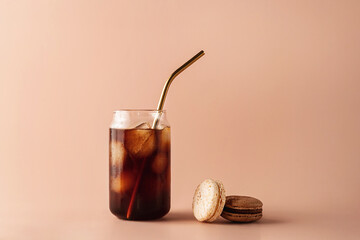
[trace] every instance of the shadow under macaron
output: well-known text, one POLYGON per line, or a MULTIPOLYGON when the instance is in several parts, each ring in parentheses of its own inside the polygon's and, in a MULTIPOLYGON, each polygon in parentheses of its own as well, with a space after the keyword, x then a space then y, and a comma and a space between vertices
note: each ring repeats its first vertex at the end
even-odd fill
POLYGON ((267 224, 265 225, 278 224, 289 223, 290 221, 290 219, 282 218, 269 217, 265 217, 263 216, 262 218, 256 221, 250 222, 234 222, 227 220, 222 217, 220 217, 215 221, 210 224, 218 224, 242 225, 250 225, 267 224))

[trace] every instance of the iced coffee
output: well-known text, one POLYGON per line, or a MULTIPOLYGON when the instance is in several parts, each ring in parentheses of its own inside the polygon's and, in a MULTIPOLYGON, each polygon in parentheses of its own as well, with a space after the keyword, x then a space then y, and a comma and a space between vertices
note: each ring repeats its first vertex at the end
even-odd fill
POLYGON ((146 220, 159 218, 167 214, 170 208, 170 128, 166 121, 164 115, 158 125, 154 129, 151 123, 157 115, 150 111, 149 112, 141 113, 142 117, 132 112, 119 119, 120 126, 115 124, 110 127, 109 171, 110 209, 113 214, 122 219, 133 220, 146 220), (148 120, 144 123, 137 124, 143 119, 148 120), (134 122, 136 126, 132 127, 127 125, 134 122), (129 121, 127 118, 137 118, 129 121), (151 115, 148 118, 142 115, 151 115))

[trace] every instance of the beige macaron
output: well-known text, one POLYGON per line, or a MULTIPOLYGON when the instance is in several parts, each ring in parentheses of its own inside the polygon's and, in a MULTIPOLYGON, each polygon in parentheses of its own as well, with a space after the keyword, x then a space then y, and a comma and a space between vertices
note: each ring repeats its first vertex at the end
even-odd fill
POLYGON ((210 179, 206 179, 197 187, 194 195, 193 200, 192 207, 195 218, 199 221, 204 222, 212 222, 216 220, 221 214, 223 210, 226 201, 225 190, 223 184, 219 181, 210 179))

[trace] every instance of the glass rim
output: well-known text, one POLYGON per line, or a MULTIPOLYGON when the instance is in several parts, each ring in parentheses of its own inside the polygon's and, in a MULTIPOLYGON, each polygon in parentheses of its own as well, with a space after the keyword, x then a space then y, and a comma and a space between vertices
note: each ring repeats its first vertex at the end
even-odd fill
POLYGON ((166 110, 149 109, 148 109, 118 109, 120 110, 116 110, 112 111, 115 113, 120 112, 141 112, 156 113, 166 113, 166 110))

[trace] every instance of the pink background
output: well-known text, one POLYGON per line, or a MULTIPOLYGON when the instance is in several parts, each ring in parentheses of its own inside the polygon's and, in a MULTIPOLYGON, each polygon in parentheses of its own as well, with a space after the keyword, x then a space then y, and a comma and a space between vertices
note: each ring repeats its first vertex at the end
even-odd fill
POLYGON ((199 237, 230 236, 235 233, 248 238, 278 239, 292 236, 322 238, 359 237, 360 216, 360 1, 96 1, 18 1, 0 0, 0 239, 15 239, 25 236, 68 239, 83 238, 94 239, 147 236, 172 238, 195 234, 199 237), (108 130, 113 110, 125 108, 155 108, 164 83, 172 72, 202 48, 206 55, 184 72, 173 82, 165 105, 172 128, 172 211, 164 221, 147 223, 124 222, 113 217, 108 209, 108 130), (191 200, 195 188, 205 177, 222 180, 228 194, 250 195, 261 199, 264 204, 264 221, 251 225, 205 225, 197 223, 191 216, 191 200))

